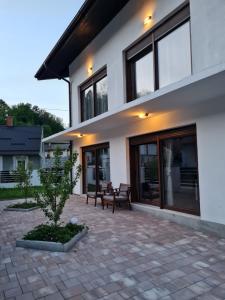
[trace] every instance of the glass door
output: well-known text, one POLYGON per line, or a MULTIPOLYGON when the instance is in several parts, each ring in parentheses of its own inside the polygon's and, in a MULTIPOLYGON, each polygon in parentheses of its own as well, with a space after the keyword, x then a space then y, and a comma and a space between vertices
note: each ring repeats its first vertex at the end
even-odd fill
POLYGON ((170 138, 161 141, 162 152, 163 158, 162 157, 163 173, 164 199, 164 207, 182 211, 199 213, 200 209, 199 199, 198 192, 198 175, 197 152, 196 140, 195 136, 186 136, 182 137, 178 137, 170 138))
POLYGON ((85 151, 84 154, 85 159, 84 160, 85 163, 84 178, 85 176, 84 181, 85 185, 84 186, 84 190, 87 192, 95 192, 96 190, 96 152, 95 150, 85 151))
POLYGON ((138 146, 139 160, 138 158, 139 164, 139 201, 143 203, 147 203, 153 205, 160 206, 160 197, 158 163, 158 155, 157 142, 153 142, 151 143, 138 146))
POLYGON ((109 182, 110 180, 110 164, 109 145, 107 144, 103 144, 101 145, 95 145, 88 147, 83 148, 83 191, 84 193, 97 191, 100 189, 100 185, 104 182, 109 182))
POLYGON ((130 168, 132 192, 132 201, 158 206, 162 209, 164 208, 193 214, 200 215, 199 187, 198 180, 198 170, 197 147, 196 130, 195 126, 189 126, 180 129, 164 131, 157 133, 134 137, 130 138, 130 168))

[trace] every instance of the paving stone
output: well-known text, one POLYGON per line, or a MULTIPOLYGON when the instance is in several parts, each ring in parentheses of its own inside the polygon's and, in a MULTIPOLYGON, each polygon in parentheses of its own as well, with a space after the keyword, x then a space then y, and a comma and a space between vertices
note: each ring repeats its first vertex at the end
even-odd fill
POLYGON ((113 215, 110 208, 103 211, 100 205, 95 208, 93 204, 86 205, 84 197, 73 196, 67 203, 61 220, 66 223, 74 215, 78 217, 79 221, 87 224, 90 229, 88 235, 78 243, 74 249, 67 253, 54 253, 15 247, 15 240, 21 237, 35 226, 46 221, 43 214, 40 210, 26 213, 26 221, 24 221, 24 214, 13 212, 3 212, 3 208, 16 200, 0 202, 0 227, 0 300, 28 300, 39 299, 48 300, 77 299, 84 300, 107 299, 118 300, 123 299, 144 300, 142 299, 185 300, 191 299, 210 300, 225 299, 225 240, 206 233, 199 232, 145 213, 123 209, 118 209, 113 215))

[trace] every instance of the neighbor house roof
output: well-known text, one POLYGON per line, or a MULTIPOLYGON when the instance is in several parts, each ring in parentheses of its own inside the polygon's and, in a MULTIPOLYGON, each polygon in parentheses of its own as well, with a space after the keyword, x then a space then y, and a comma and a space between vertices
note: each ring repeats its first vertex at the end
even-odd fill
POLYGON ((42 128, 39 126, 0 126, 0 155, 36 155, 40 153, 41 142, 42 134, 42 128))
POLYGON ((38 80, 60 78, 69 76, 69 66, 71 63, 81 52, 98 34, 118 13, 125 5, 130 0, 86 0, 55 46, 37 72, 35 76, 38 80))

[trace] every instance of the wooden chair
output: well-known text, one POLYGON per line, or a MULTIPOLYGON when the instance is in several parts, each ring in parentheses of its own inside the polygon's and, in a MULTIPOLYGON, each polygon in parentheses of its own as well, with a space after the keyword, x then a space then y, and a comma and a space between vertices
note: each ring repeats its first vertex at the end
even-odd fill
POLYGON ((112 183, 110 182, 101 182, 103 183, 99 186, 99 190, 94 192, 88 192, 87 195, 86 204, 88 204, 89 197, 90 198, 95 199, 95 208, 97 204, 97 199, 100 198, 102 203, 102 199, 105 194, 110 193, 113 188, 112 187, 112 183))
POLYGON ((131 188, 129 184, 125 184, 121 183, 119 188, 112 190, 114 191, 110 194, 107 194, 103 195, 102 202, 103 210, 105 205, 108 207, 108 205, 112 205, 112 213, 114 213, 116 205, 118 204, 119 205, 122 203, 127 203, 129 207, 130 211, 132 209, 131 204, 130 196, 131 190, 131 188))

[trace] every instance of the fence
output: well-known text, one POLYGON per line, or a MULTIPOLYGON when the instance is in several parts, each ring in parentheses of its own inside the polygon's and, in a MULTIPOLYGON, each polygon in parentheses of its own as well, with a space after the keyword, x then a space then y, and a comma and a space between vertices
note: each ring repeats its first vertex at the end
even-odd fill
MULTIPOLYGON (((9 171, 0 171, 0 188, 12 188, 16 186, 17 184, 17 177, 15 172, 9 171)), ((34 186, 39 186, 40 184, 40 180, 39 175, 37 170, 33 170, 32 173, 31 180, 31 184, 34 186)))

